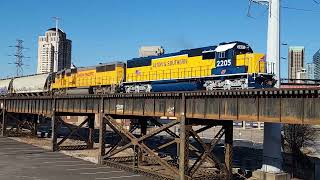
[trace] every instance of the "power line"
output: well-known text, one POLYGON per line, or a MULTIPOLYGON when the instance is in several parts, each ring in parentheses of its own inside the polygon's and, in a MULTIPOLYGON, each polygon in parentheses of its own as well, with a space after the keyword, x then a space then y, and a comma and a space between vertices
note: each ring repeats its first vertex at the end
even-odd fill
POLYGON ((320 13, 320 11, 312 10, 313 9, 308 9, 298 8, 285 6, 281 6, 281 8, 286 9, 294 10, 298 11, 311 12, 320 13))

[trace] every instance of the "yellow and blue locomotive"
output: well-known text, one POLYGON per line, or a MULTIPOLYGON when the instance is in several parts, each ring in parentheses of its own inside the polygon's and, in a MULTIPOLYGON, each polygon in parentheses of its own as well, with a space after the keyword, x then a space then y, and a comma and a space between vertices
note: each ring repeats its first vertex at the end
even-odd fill
POLYGON ((266 88, 271 87, 275 84, 274 75, 266 72, 266 62, 264 54, 254 53, 249 45, 243 42, 235 41, 236 42, 222 43, 217 46, 211 46, 193 49, 185 50, 176 53, 166 54, 159 56, 153 56, 141 58, 137 58, 127 61, 126 76, 126 80, 123 84, 123 91, 128 93, 133 92, 153 92, 176 91, 188 91, 205 89, 209 91, 217 89, 236 89, 259 88, 266 88))

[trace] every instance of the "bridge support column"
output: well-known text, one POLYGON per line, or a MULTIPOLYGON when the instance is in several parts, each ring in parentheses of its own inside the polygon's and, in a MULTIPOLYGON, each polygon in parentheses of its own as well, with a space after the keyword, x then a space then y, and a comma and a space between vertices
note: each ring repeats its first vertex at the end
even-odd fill
POLYGON ((189 131, 191 128, 191 126, 186 123, 186 119, 185 118, 181 118, 180 127, 180 133, 179 154, 179 176, 180 180, 183 180, 188 179, 189 165, 189 140, 190 134, 189 136, 189 131))
POLYGON ((94 126, 95 122, 95 118, 93 117, 88 117, 88 129, 89 127, 88 132, 88 149, 93 149, 94 143, 94 130, 95 130, 94 126))
POLYGON ((2 115, 1 132, 1 135, 2 137, 5 136, 6 132, 7 124, 7 120, 6 111, 3 107, 1 115, 2 115))
POLYGON ((98 163, 102 165, 103 164, 104 164, 105 149, 106 147, 105 142, 106 126, 104 115, 103 113, 98 113, 94 116, 96 117, 98 122, 99 122, 99 148, 98 163))
POLYGON ((224 129, 225 127, 225 162, 227 173, 228 179, 232 179, 232 175, 233 161, 232 162, 233 156, 233 121, 227 121, 229 122, 225 122, 224 129))
POLYGON ((179 176, 180 180, 184 180, 187 179, 188 172, 189 168, 189 131, 190 127, 187 122, 185 112, 186 114, 186 102, 184 94, 183 93, 182 98, 180 104, 180 132, 179 155, 179 176))
POLYGON ((53 152, 58 150, 57 139, 57 122, 56 113, 53 111, 51 119, 52 134, 51 138, 52 142, 52 150, 53 152))
MULTIPOLYGON (((140 121, 141 132, 140 133, 141 137, 145 136, 147 133, 147 129, 148 121, 143 119, 138 120, 140 121)), ((141 166, 144 160, 144 156, 143 153, 144 153, 142 149, 140 147, 138 150, 138 167, 140 164, 141 166)))
POLYGON ((32 118, 33 118, 32 121, 33 124, 32 133, 35 137, 37 137, 37 133, 38 129, 37 127, 38 127, 39 115, 33 115, 32 118))

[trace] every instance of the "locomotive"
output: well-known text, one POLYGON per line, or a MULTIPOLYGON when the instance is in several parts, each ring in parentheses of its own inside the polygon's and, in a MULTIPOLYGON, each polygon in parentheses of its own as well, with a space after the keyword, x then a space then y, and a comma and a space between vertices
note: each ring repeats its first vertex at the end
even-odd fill
POLYGON ((96 66, 80 68, 73 68, 67 69, 54 73, 39 74, 0 80, 0 95, 15 94, 26 94, 30 95, 49 94, 88 94, 125 93, 156 92, 205 90, 210 91, 221 89, 227 90, 234 89, 263 88, 272 88, 276 82, 272 73, 267 73, 267 63, 264 54, 254 53, 251 47, 246 43, 238 41, 223 43, 214 46, 210 46, 192 49, 182 50, 178 52, 146 57, 134 58, 123 62, 119 61, 110 63, 100 64, 96 66))

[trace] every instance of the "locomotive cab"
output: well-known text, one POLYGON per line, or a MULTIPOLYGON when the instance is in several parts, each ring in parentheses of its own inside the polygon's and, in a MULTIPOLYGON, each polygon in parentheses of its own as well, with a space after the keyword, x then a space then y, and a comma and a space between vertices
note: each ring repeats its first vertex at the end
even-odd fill
POLYGON ((215 51, 216 53, 215 57, 216 61, 215 69, 213 69, 212 74, 215 75, 231 74, 246 73, 249 67, 245 66, 237 66, 237 55, 244 54, 253 53, 252 49, 251 48, 248 44, 240 42, 231 42, 229 43, 222 43, 217 47, 215 51))
POLYGON ((264 54, 254 53, 250 46, 245 43, 237 41, 226 43, 221 43, 215 50, 215 66, 212 70, 212 79, 205 81, 204 87, 208 90, 212 90, 221 88, 226 89, 231 89, 236 88, 240 89, 255 88, 261 88, 268 87, 272 86, 273 78, 273 74, 266 74, 266 63, 264 54))

